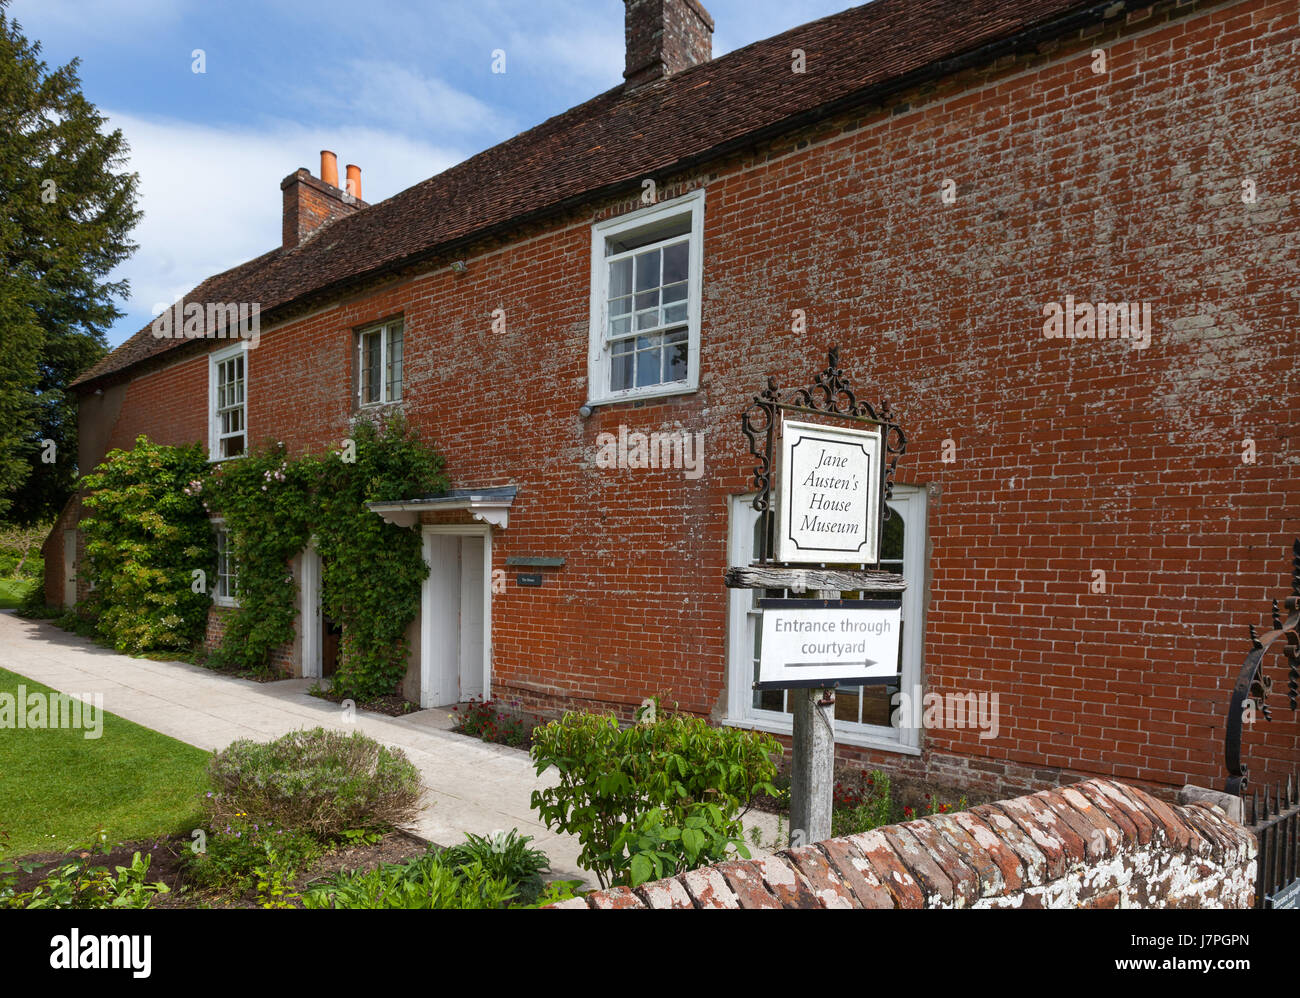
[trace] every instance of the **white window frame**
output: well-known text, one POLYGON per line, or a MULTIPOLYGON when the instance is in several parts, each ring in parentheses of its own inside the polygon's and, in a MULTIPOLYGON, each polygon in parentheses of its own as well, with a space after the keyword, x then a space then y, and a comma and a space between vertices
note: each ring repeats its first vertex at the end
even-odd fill
POLYGON ((399 403, 405 395, 406 354, 404 319, 400 317, 359 329, 357 335, 358 354, 357 375, 357 399, 359 408, 372 408, 399 403), (366 380, 366 361, 365 340, 368 335, 379 333, 381 346, 380 357, 381 386, 380 398, 375 401, 366 401, 363 396, 366 380), (389 398, 390 386, 388 368, 391 361, 390 352, 391 339, 395 331, 400 331, 403 340, 402 361, 402 376, 398 384, 398 398, 389 398))
MULTIPOLYGON (((701 188, 674 199, 595 224, 592 228, 590 321, 587 406, 690 393, 698 390, 700 367, 703 243, 705 191, 701 188), (610 391, 610 350, 607 338, 607 312, 608 258, 605 253, 607 241, 624 232, 652 224, 666 222, 684 215, 690 215, 687 324, 688 359, 686 380, 640 388, 610 391)), ((637 248, 642 252, 653 243, 637 248)))
MULTIPOLYGON (((901 689, 913 699, 922 686, 923 667, 924 607, 927 532, 926 528, 927 492, 923 486, 895 486, 889 505, 905 522, 903 564, 908 586, 903 595, 904 635, 902 649, 901 689)), ((753 704, 753 639, 748 620, 753 598, 752 589, 729 589, 727 656, 727 713, 723 724, 792 735, 792 715, 756 708, 753 704)), ((920 730, 916 727, 889 727, 836 719, 835 742, 909 755, 920 755, 920 730)), ((748 565, 752 559, 754 524, 759 514, 752 508, 753 495, 731 497, 728 551, 728 565, 748 565)))
POLYGON ((209 460, 213 462, 224 460, 234 460, 247 454, 250 448, 249 425, 249 396, 250 374, 249 353, 245 344, 241 343, 223 349, 214 351, 209 354, 209 393, 208 412, 209 434, 209 460), (218 372, 221 365, 239 355, 243 355, 243 373, 244 395, 242 404, 243 412, 243 420, 244 454, 222 457, 220 452, 223 435, 220 429, 220 422, 217 410, 218 390, 218 372))
POLYGON ((217 548, 217 559, 211 589, 212 603, 222 607, 234 608, 239 606, 238 598, 233 594, 237 591, 238 568, 231 549, 230 534, 223 519, 215 519, 211 521, 214 531, 214 542, 217 548), (221 539, 224 535, 225 539, 227 564, 230 570, 227 576, 231 591, 223 596, 221 592, 221 539))

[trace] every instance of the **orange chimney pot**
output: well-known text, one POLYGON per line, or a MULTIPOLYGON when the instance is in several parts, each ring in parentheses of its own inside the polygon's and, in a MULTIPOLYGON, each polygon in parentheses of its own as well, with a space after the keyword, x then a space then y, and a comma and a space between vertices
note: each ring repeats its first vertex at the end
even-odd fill
POLYGON ((339 187, 338 179, 337 158, 334 152, 327 150, 321 150, 320 155, 321 159, 320 178, 323 182, 337 188, 339 187))
POLYGON ((346 167, 347 186, 346 191, 358 200, 362 200, 361 181, 361 167, 349 163, 346 167))

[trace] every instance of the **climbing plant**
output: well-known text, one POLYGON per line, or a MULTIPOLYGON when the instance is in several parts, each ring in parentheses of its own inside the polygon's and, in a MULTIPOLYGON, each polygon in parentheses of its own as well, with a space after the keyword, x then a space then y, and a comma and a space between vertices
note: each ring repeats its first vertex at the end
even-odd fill
POLYGON ((221 650, 227 659, 249 670, 266 671, 273 651, 294 639, 299 598, 291 561, 314 538, 323 563, 322 596, 324 610, 343 627, 341 662, 333 683, 336 694, 365 702, 394 692, 405 671, 408 648, 404 634, 419 610, 421 583, 427 575, 418 532, 388 524, 367 508, 366 503, 440 492, 446 484, 440 456, 421 441, 399 414, 376 423, 360 418, 336 452, 290 458, 282 443, 264 446, 239 459, 210 466, 201 446, 163 447, 140 437, 132 451, 115 451, 82 483, 93 492, 85 499, 95 516, 84 522, 97 585, 95 596, 102 631, 123 651, 192 647, 203 638, 215 575, 215 545, 211 518, 220 517, 231 539, 236 571, 236 606, 228 613, 221 650))
POLYGON ((268 671, 272 651, 294 639, 298 588, 291 570, 291 561, 309 541, 315 501, 316 459, 308 455, 291 460, 280 442, 215 467, 201 484, 203 499, 212 513, 221 517, 230 537, 237 571, 236 594, 239 605, 228 614, 221 647, 226 660, 252 671, 268 671))
POLYGON ((131 450, 113 450, 80 484, 89 491, 83 502, 92 514, 80 522, 86 538, 86 556, 81 569, 94 584, 83 608, 96 617, 98 631, 122 652, 191 648, 204 636, 210 599, 200 581, 213 575, 215 559, 212 527, 200 500, 190 485, 207 472, 205 449, 198 445, 175 447, 157 445, 142 434, 131 450))
POLYGON ((442 458, 422 443, 398 414, 376 425, 363 418, 354 423, 348 443, 320 462, 315 530, 323 567, 323 600, 327 613, 342 625, 342 656, 332 689, 339 695, 362 701, 393 693, 405 672, 407 652, 406 629, 419 611, 421 584, 429 572, 422 556, 420 532, 389 524, 366 508, 366 502, 395 500, 441 491, 446 487, 442 458))

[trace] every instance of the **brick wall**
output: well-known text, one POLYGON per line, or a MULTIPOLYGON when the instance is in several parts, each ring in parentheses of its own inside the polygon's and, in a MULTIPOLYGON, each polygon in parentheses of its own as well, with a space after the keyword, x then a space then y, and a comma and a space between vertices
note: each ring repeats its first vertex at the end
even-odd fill
MULTIPOLYGON (((898 481, 930 490, 923 677, 927 690, 1000 693, 1002 735, 983 742, 975 730, 930 730, 916 759, 867 749, 843 752, 862 764, 1006 794, 1092 774, 1150 783, 1218 785, 1226 694, 1246 650, 1245 624, 1263 619, 1300 525, 1291 497, 1300 483, 1294 424, 1296 340, 1292 224, 1300 112, 1291 60, 1300 29, 1295 3, 1164 4, 1107 29, 907 93, 885 108, 863 108, 657 183, 662 198, 706 186, 701 381, 697 393, 578 414, 587 395, 591 222, 641 206, 632 197, 586 206, 510 241, 457 252, 464 274, 438 263, 265 328, 248 364, 250 438, 302 449, 338 445, 354 410, 355 330, 398 313, 406 320, 404 412, 445 456, 453 487, 519 484, 509 527, 493 538, 494 568, 516 553, 567 558, 539 589, 508 585, 492 602, 494 695, 544 710, 579 704, 628 711, 648 695, 666 691, 687 710, 719 717, 725 702, 727 499, 751 488, 737 413, 771 373, 784 385, 807 382, 833 342, 865 397, 888 396, 909 435, 898 481), (601 470, 595 462, 597 435, 623 425, 645 432, 675 428, 706 434, 706 474, 695 482, 674 470, 601 470), (1150 301, 1155 333, 1147 350, 1120 341, 1044 340, 1042 307, 1069 294, 1081 301, 1150 301), (791 310, 807 312, 808 334, 791 332, 791 310), (1257 203, 1241 203, 1242 178, 1256 180, 1257 203), (1092 49, 1106 49, 1108 72, 1092 72, 1092 49), (1240 459, 1246 437, 1258 448, 1253 465, 1240 459), (941 200, 944 179, 956 181, 955 203, 941 200), (505 310, 505 332, 493 332, 493 310, 505 310), (1106 592, 1093 593, 1094 571, 1106 572, 1106 592)), ((185 354, 132 380, 112 440, 121 447, 143 431, 167 443, 205 438, 206 359, 185 354)), ((1283 711, 1251 754, 1256 774, 1288 771, 1300 744, 1293 715, 1283 711)))
POLYGON ((1169 805, 1137 788, 1102 780, 1090 781, 949 815, 938 815, 789 850, 762 859, 729 861, 632 889, 620 886, 554 905, 558 908, 1246 908, 1253 903, 1258 847, 1251 833, 1208 805, 1169 805))

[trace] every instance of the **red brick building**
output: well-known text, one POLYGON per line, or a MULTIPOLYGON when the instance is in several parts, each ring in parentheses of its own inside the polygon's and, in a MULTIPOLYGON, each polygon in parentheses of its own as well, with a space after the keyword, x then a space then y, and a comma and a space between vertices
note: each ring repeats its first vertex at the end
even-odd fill
MULTIPOLYGON (((388 200, 370 206, 340 190, 331 154, 319 179, 300 169, 285 180, 283 245, 193 289, 186 303, 257 303, 262 321, 257 346, 137 334, 80 379, 83 469, 142 433, 164 443, 208 441, 214 460, 270 438, 298 450, 337 446, 357 414, 397 407, 445 458, 455 492, 384 511, 423 533, 431 567, 405 692, 427 706, 485 693, 539 709, 633 707, 659 691, 722 723, 789 731, 783 695, 754 692, 754 594, 723 587, 724 569, 753 557, 752 467, 737 415, 770 374, 793 386, 822 369, 831 343, 862 397, 889 400, 907 433, 884 555, 908 580, 900 683, 889 691, 839 692, 837 738, 845 755, 935 782, 1005 793, 1089 774, 1169 784, 1220 783, 1223 716, 1247 636, 1283 583, 1297 517, 1296 334, 1297 49, 1300 8, 1294 1, 1100 3, 1065 0, 878 0, 711 60, 711 18, 695 0, 627 0, 627 82, 388 200), (997 706, 980 726, 891 725, 889 694, 901 689, 997 706), (638 433, 676 451, 675 467, 610 466, 610 439, 635 456, 638 433)), ((297 564, 305 613, 285 666, 308 676, 322 667, 311 556, 297 564)), ((47 593, 56 602, 75 573, 75 501, 49 540, 47 593)), ((1257 773, 1296 758, 1297 720, 1280 710, 1254 760, 1257 773)))

